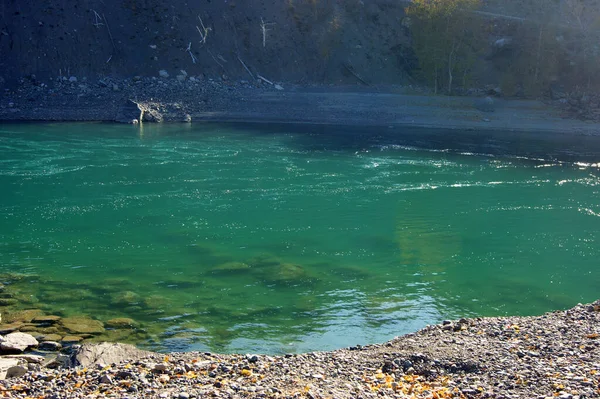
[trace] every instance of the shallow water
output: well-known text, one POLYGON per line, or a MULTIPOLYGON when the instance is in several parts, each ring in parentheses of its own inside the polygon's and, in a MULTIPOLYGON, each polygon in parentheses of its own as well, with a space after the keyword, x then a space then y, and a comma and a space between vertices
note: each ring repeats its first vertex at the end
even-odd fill
POLYGON ((245 128, 214 125, 155 125, 142 128, 99 124, 17 124, 0 126, 0 272, 16 272, 26 275, 20 280, 10 280, 22 307, 39 307, 47 313, 66 315, 87 314, 104 321, 117 317, 131 317, 142 324, 138 335, 117 337, 155 349, 277 353, 322 350, 383 341, 447 318, 481 315, 535 314, 597 299, 599 285, 600 173, 591 163, 597 152, 587 144, 585 157, 556 145, 552 156, 534 140, 519 146, 473 139, 473 132, 424 141, 427 134, 339 131, 245 128), (452 142, 468 144, 452 149, 452 142))

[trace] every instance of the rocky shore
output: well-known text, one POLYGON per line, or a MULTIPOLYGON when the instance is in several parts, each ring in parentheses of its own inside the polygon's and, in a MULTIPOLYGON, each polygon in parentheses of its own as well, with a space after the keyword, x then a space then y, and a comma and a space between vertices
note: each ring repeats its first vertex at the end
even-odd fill
POLYGON ((450 320, 381 344, 351 347, 334 351, 278 356, 256 355, 223 355, 197 352, 161 354, 142 351, 128 345, 116 344, 75 344, 61 349, 42 346, 30 335, 14 332, 0 338, 3 369, 7 374, 0 384, 0 397, 23 398, 303 398, 550 398, 578 399, 600 397, 600 301, 534 317, 509 317, 450 320))
POLYGON ((96 121, 130 123, 153 122, 220 122, 273 123, 401 128, 406 127, 426 127, 475 130, 474 131, 550 132, 574 136, 592 136, 600 134, 600 127, 595 119, 581 120, 577 101, 560 96, 548 102, 529 100, 503 99, 492 90, 473 90, 465 96, 450 97, 434 95, 424 88, 408 86, 360 86, 296 85, 263 79, 231 80, 226 76, 211 78, 188 75, 186 71, 169 72, 162 70, 155 77, 139 76, 122 79, 107 77, 92 80, 84 77, 64 76, 47 83, 38 81, 35 76, 22 79, 18 88, 0 93, 0 121, 96 121))

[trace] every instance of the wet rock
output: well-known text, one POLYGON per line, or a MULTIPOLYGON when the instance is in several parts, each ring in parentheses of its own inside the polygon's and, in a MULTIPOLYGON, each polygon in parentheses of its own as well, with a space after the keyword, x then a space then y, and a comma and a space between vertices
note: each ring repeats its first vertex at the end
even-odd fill
POLYGON ((49 325, 52 325, 56 323, 61 320, 61 317, 56 315, 41 315, 33 318, 32 321, 33 323, 49 325))
POLYGON ((77 343, 83 341, 84 338, 80 336, 76 335, 65 335, 61 340, 62 343, 69 344, 77 343))
POLYGON ((28 323, 30 322, 42 314, 42 311, 38 309, 26 309, 28 310, 23 310, 11 312, 6 313, 3 317, 4 321, 7 323, 19 322, 28 323))
POLYGON ((246 272, 251 269, 250 265, 243 262, 226 262, 215 267, 210 270, 214 273, 237 273, 246 272))
POLYGON ((58 351, 62 349, 62 345, 58 342, 57 341, 63 339, 59 335, 59 339, 56 341, 44 341, 39 344, 38 349, 44 351, 58 351))
POLYGON ((61 321, 62 326, 71 333, 78 334, 95 334, 104 332, 105 330, 102 322, 85 317, 70 317, 68 318, 63 318, 61 321))
POLYGON ((17 331, 23 326, 23 322, 15 322, 13 323, 0 325, 0 334, 6 334, 17 331))
POLYGON ((14 332, 0 338, 0 350, 4 352, 9 353, 22 352, 29 348, 38 346, 38 341, 31 335, 20 332, 14 332))
POLYGON ((162 78, 169 78, 169 73, 165 70, 160 70, 159 72, 159 76, 162 78))
POLYGON ((133 305, 138 304, 141 299, 140 295, 132 291, 122 291, 124 292, 119 292, 114 295, 111 299, 111 303, 115 305, 133 305))
POLYGON ((150 355, 152 353, 141 350, 132 345, 111 343, 101 343, 99 344, 84 344, 74 353, 73 357, 75 366, 79 366, 86 367, 97 364, 106 364, 119 363, 126 360, 129 361, 133 361, 141 359, 150 355))
POLYGON ((12 298, 0 298, 0 306, 12 306, 17 304, 18 302, 16 299, 12 298))

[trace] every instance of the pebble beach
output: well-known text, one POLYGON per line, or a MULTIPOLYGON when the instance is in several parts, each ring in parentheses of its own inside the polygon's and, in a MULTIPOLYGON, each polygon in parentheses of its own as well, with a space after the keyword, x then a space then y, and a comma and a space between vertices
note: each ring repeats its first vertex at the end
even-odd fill
MULTIPOLYGON (((164 354, 141 351, 132 346, 116 344, 84 344, 63 348, 62 352, 43 353, 30 346, 23 354, 9 357, 19 363, 0 384, 0 397, 61 399, 72 398, 314 398, 546 398, 579 399, 600 397, 600 301, 534 317, 501 317, 449 320, 381 344, 351 347, 334 351, 274 356, 255 354, 174 353, 164 354)), ((5 335, 0 342, 8 340, 5 335)))

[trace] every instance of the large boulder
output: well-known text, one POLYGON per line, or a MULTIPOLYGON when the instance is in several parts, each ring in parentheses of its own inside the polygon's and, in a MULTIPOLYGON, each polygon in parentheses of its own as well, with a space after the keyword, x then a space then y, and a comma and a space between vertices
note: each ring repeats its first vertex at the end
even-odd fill
POLYGON ((82 345, 73 353, 71 361, 73 367, 79 366, 86 367, 94 365, 102 364, 106 365, 115 363, 119 363, 127 361, 135 361, 149 356, 154 353, 138 349, 134 345, 115 343, 87 343, 82 345))
POLYGON ((0 349, 2 352, 15 353, 19 353, 24 351, 29 348, 38 346, 38 341, 31 335, 20 332, 14 332, 0 338, 0 349))

